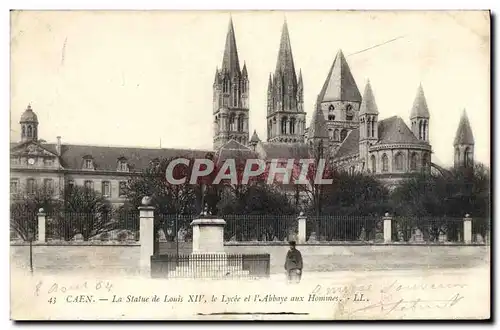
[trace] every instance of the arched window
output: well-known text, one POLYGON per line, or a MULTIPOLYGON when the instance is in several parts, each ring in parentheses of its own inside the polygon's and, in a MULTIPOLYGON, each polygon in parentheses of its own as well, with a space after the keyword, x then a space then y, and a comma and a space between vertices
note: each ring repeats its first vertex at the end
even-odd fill
POLYGON ((331 121, 335 120, 335 115, 328 115, 328 120, 331 121))
POLYGON ((333 112, 335 108, 333 107, 335 106, 331 105, 329 107, 329 112, 333 112))
POLYGON ((410 170, 414 171, 417 170, 417 157, 418 157, 416 153, 415 152, 411 154, 410 163, 410 170))
POLYGON ((238 127, 237 126, 238 131, 242 132, 244 129, 244 119, 243 115, 240 115, 239 114, 237 123, 238 127))
POLYGON ((348 131, 346 129, 342 129, 342 131, 340 133, 340 140, 341 142, 344 141, 347 135, 348 131))
POLYGON ((339 130, 337 129, 334 130, 333 138, 335 141, 339 141, 339 130))
POLYGON ((472 165, 472 153, 470 148, 468 147, 467 147, 464 152, 464 166, 467 167, 471 167, 472 165))
POLYGON ((292 118, 290 118, 289 128, 290 134, 295 134, 295 130, 296 120, 293 116, 292 118))
POLYGON ((25 137, 26 135, 26 128, 23 124, 22 129, 22 137, 25 137))
POLYGON ((32 126, 30 125, 28 125, 27 130, 27 137, 32 137, 32 126))
POLYGON ((367 130, 366 135, 367 137, 371 137, 371 120, 369 117, 366 124, 367 130))
POLYGON ((419 139, 422 139, 423 135, 423 124, 421 120, 419 123, 419 139))
POLYGON ((288 117, 283 117, 281 121, 281 134, 286 134, 287 118, 288 117))
POLYGON ((375 173, 376 173, 376 159, 374 155, 372 155, 371 158, 371 162, 372 172, 375 173))
POLYGON ((428 170, 429 166, 429 160, 428 156, 429 157, 427 153, 424 153, 422 156, 422 164, 423 170, 428 170))
POLYGON ((427 123, 425 120, 423 123, 423 140, 426 141, 427 139, 427 123))
POLYGON ((389 160, 387 155, 385 154, 383 154, 382 159, 382 172, 388 172, 389 170, 389 160))
POLYGON ((231 115, 230 113, 229 119, 229 123, 230 131, 235 131, 236 129, 235 124, 236 126, 235 119, 235 115, 233 112, 231 115))
POLYGON ((372 126, 371 133, 372 134, 371 137, 375 137, 375 120, 372 120, 371 125, 372 126))
POLYGON ((330 129, 328 129, 328 135, 330 139, 333 139, 333 135, 334 135, 333 131, 330 127, 330 129))
POLYGON ((233 106, 237 106, 238 104, 238 89, 236 84, 234 84, 233 89, 233 106))
POLYGON ((403 171, 404 169, 404 157, 402 153, 398 152, 395 156, 395 160, 394 158, 395 164, 395 170, 398 171, 403 171))

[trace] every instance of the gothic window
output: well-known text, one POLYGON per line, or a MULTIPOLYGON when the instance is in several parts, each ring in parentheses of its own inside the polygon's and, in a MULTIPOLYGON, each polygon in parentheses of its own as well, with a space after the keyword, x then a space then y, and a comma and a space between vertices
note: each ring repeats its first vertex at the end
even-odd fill
POLYGON ((417 168, 417 155, 416 153, 412 153, 410 160, 410 170, 415 171, 417 168))
POLYGON ((472 153, 470 148, 468 147, 467 147, 464 152, 464 166, 467 167, 471 167, 472 165, 472 153))
POLYGON ((423 140, 426 141, 427 139, 426 132, 427 134, 427 123, 428 122, 424 121, 423 126, 423 140))
POLYGON ((109 181, 103 181, 102 184, 102 195, 105 197, 111 197, 111 185, 109 181))
POLYGON ((26 135, 26 128, 23 124, 22 129, 22 137, 25 137, 26 135))
POLYGON ((331 105, 329 107, 329 112, 333 112, 335 108, 333 107, 335 106, 331 105))
POLYGON ((287 118, 288 117, 283 117, 281 121, 281 134, 286 134, 287 118))
POLYGON ((367 137, 371 137, 372 136, 371 133, 371 119, 368 119, 367 124, 366 122, 367 130, 366 135, 367 137))
POLYGON ((237 121, 237 129, 240 133, 241 131, 242 133, 243 129, 244 124, 243 126, 244 120, 243 115, 239 115, 237 121))
POLYGON ((290 127, 290 134, 295 134, 295 131, 296 119, 292 117, 291 119, 290 117, 289 129, 290 127))
POLYGON ((342 131, 340 133, 340 141, 343 142, 347 136, 348 131, 346 129, 342 129, 342 131))
POLYGON ((335 119, 335 115, 328 115, 328 120, 330 121, 334 121, 335 119))
POLYGON ((235 131, 235 115, 233 112, 231 115, 230 113, 229 119, 229 123, 230 131, 235 131))
POLYGON ((371 123, 371 128, 372 126, 371 133, 371 137, 375 137, 375 121, 374 119, 371 123))
POLYGON ((395 156, 395 160, 394 158, 395 163, 395 167, 396 171, 403 171, 404 167, 404 157, 402 153, 398 152, 395 156))
POLYGON ((423 124, 420 120, 419 125, 419 139, 422 139, 423 135, 422 133, 423 129, 423 124))
POLYGON ((223 86, 223 93, 228 93, 229 91, 229 81, 226 79, 224 79, 223 86))
POLYGON ((333 138, 335 141, 339 141, 339 130, 337 129, 335 129, 333 134, 333 138))
POLYGON ((36 182, 35 179, 31 178, 30 177, 27 181, 26 190, 28 194, 32 194, 35 193, 36 186, 36 182))
POLYGON ((389 170, 389 163, 388 156, 385 154, 383 154, 382 159, 382 172, 388 172, 389 170))
POLYGON ((330 127, 330 129, 328 129, 328 135, 330 139, 333 139, 334 135, 333 131, 330 127))
POLYGON ((428 154, 426 153, 425 152, 422 156, 422 166, 424 170, 428 170, 429 164, 428 154))
POLYGON ((375 173, 376 173, 376 159, 374 155, 372 155, 371 158, 372 172, 375 173))
POLYGON ((28 125, 27 130, 27 137, 32 137, 32 126, 30 125, 28 125))

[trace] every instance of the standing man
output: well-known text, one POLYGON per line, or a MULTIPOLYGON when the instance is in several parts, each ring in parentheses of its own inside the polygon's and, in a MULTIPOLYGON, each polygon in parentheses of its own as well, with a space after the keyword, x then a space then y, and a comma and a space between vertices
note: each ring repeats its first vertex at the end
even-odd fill
POLYGON ((301 253, 296 249, 296 245, 295 241, 289 241, 290 248, 287 254, 286 259, 284 267, 287 273, 288 282, 299 283, 301 279, 303 265, 301 253))

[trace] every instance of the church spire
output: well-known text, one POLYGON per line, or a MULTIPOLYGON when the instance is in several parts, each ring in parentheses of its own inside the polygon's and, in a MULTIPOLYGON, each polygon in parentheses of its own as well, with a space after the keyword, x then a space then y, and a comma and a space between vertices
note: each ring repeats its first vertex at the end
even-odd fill
POLYGON ((378 113, 378 108, 376 104, 375 100, 371 86, 370 81, 368 80, 365 88, 360 108, 359 116, 366 115, 377 115, 378 113))
POLYGON ((361 95, 342 51, 343 50, 339 50, 331 67, 319 96, 319 102, 344 101, 361 102, 361 95))
POLYGON ((236 74, 234 73, 240 74, 240 67, 239 63, 238 54, 234 29, 232 18, 230 18, 226 40, 224 54, 223 58, 222 69, 231 74, 236 74))
POLYGON ((295 70, 290 40, 287 23, 285 19, 282 29, 280 44, 277 61, 276 65, 275 74, 281 73, 285 77, 292 81, 287 82, 296 86, 297 82, 296 72, 295 70))
POLYGON ((424 118, 430 118, 427 104, 423 88, 421 83, 418 88, 411 112, 410 119, 417 118, 417 117, 424 118))
POLYGON ((474 139, 473 134, 466 111, 464 108, 454 140, 454 146, 461 145, 474 145, 474 139))

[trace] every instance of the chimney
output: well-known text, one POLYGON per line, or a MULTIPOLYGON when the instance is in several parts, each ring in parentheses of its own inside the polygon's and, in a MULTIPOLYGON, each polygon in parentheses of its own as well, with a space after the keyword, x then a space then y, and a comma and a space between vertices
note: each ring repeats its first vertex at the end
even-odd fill
POLYGON ((61 136, 57 136, 57 140, 56 151, 58 156, 61 156, 61 136))

